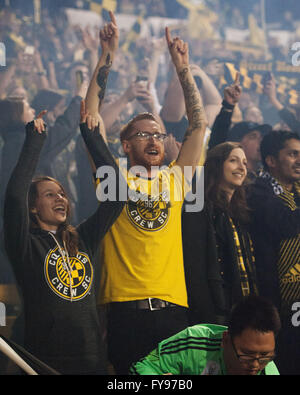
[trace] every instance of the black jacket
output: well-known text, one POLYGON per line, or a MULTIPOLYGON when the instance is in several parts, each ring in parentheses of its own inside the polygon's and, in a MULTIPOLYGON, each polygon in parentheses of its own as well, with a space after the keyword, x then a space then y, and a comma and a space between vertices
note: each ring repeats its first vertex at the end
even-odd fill
POLYGON ((256 258, 256 265, 259 289, 261 295, 271 299, 280 310, 281 302, 279 286, 279 276, 277 268, 278 254, 281 241, 297 236, 300 232, 300 208, 293 211, 284 204, 283 200, 276 196, 270 183, 265 178, 257 177, 254 183, 250 184, 247 191, 248 203, 252 211, 251 216, 252 218, 250 231, 254 246, 256 258))
MULTIPOLYGON (((109 201, 100 204, 95 214, 77 227, 79 238, 79 252, 76 257, 70 257, 72 272, 72 302, 70 295, 70 280, 63 267, 63 261, 56 243, 50 233, 39 228, 30 228, 29 221, 27 198, 28 191, 46 136, 33 131, 33 123, 27 125, 25 142, 18 161, 8 184, 5 200, 4 217, 5 246, 11 263, 14 268, 17 280, 22 291, 25 315, 25 348, 35 356, 63 374, 105 373, 103 365, 105 361, 96 307, 96 295, 98 288, 100 271, 97 255, 100 241, 123 209, 123 203, 109 201)), ((99 134, 89 132, 87 128, 83 128, 82 134, 88 146, 92 146, 94 151, 102 144, 102 150, 107 147, 99 134)), ((118 171, 112 159, 107 155, 108 160, 105 164, 112 165, 118 171)), ((62 246, 61 240, 57 241, 62 246)))
MULTIPOLYGON (((188 297, 190 325, 201 323, 213 323, 227 326, 229 314, 233 304, 237 302, 241 297, 240 275, 237 265, 236 249, 233 239, 232 230, 227 215, 221 210, 214 207, 209 203, 205 203, 203 210, 198 212, 183 212, 182 225, 183 249, 186 280, 188 297)), ((246 230, 239 226, 239 232, 245 234, 246 230)))

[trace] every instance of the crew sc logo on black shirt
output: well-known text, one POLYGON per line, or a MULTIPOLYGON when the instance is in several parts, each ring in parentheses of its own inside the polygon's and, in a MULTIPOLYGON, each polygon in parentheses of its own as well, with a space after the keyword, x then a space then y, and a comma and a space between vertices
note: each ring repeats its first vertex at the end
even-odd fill
POLYGON ((65 266, 64 260, 59 251, 58 247, 54 248, 55 249, 50 250, 46 257, 44 269, 46 279, 49 286, 55 294, 66 300, 71 300, 71 291, 72 293, 72 301, 77 301, 83 299, 90 291, 93 279, 93 269, 89 258, 87 254, 79 252, 76 257, 69 257, 70 269, 69 273, 65 266))

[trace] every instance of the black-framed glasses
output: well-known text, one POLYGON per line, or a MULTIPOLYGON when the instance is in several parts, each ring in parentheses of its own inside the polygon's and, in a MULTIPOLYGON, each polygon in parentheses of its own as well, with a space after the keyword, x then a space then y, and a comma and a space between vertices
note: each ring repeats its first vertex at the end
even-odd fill
POLYGON ((275 353, 269 356, 258 357, 254 357, 250 355, 244 354, 238 354, 235 346, 231 337, 231 342, 232 346, 237 358, 238 358, 240 362, 248 364, 252 363, 255 361, 256 361, 261 365, 265 365, 274 360, 275 356, 276 356, 275 353))
POLYGON ((130 138, 136 137, 141 140, 148 140, 151 138, 153 138, 157 140, 162 141, 167 137, 167 134, 160 133, 158 132, 152 133, 144 131, 138 131, 138 132, 134 134, 127 138, 127 140, 132 139, 130 138))

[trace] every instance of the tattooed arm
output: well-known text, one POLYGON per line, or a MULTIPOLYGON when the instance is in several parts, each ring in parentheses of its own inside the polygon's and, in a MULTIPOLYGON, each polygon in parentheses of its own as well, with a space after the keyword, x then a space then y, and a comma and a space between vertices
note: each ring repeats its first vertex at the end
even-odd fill
POLYGON ((189 175, 192 177, 200 159, 202 150, 205 132, 207 125, 207 121, 201 97, 190 69, 189 62, 188 44, 178 38, 172 39, 167 27, 166 30, 166 37, 171 57, 176 69, 183 91, 187 115, 189 126, 185 134, 182 146, 176 163, 184 170, 185 165, 192 167, 192 173, 189 175))
MULTIPOLYGON (((93 117, 99 120, 101 124, 103 123, 99 113, 104 98, 108 76, 110 71, 116 50, 118 49, 119 33, 114 14, 110 11, 111 22, 103 27, 100 31, 101 55, 92 77, 88 90, 86 98, 86 108, 88 113, 93 117)), ((100 129, 102 134, 103 128, 102 126, 100 129)))

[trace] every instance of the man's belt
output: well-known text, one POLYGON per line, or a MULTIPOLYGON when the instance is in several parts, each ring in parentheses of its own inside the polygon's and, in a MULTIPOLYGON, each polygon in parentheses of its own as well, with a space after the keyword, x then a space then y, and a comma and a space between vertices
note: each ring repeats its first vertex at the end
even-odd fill
POLYGON ((118 302, 110 302, 109 307, 113 309, 117 308, 122 309, 126 309, 147 310, 153 311, 156 310, 160 310, 165 308, 174 307, 180 307, 177 305, 157 298, 149 298, 147 299, 130 301, 118 302))

